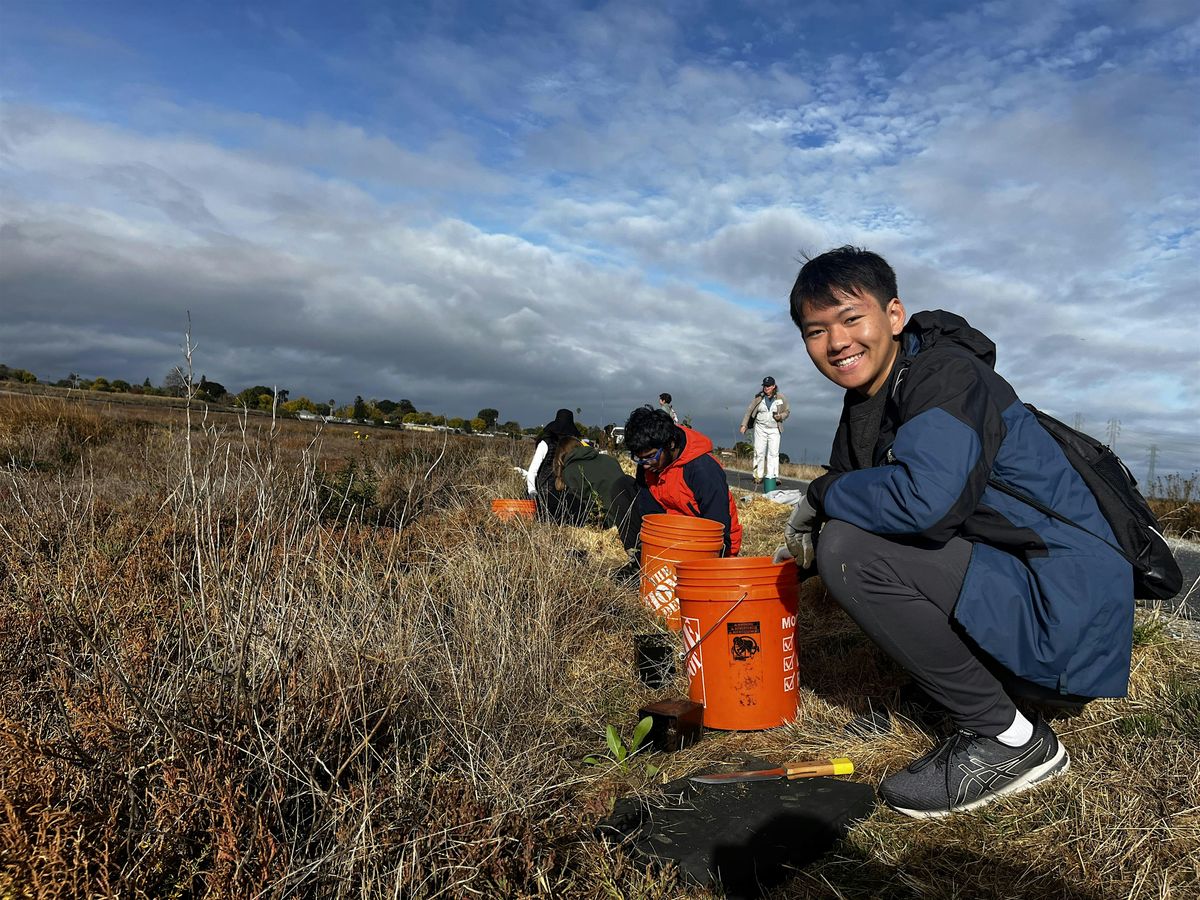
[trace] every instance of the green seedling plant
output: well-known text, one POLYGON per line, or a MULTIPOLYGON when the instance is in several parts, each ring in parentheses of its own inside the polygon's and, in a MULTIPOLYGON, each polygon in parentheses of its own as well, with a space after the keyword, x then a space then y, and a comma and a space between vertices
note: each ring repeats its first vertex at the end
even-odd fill
MULTIPOLYGON (((630 759, 643 749, 643 744, 652 727, 653 719, 648 716, 641 719, 635 727, 628 744, 624 743, 616 728, 609 724, 606 729, 606 741, 608 753, 601 755, 589 755, 583 760, 587 765, 599 766, 607 764, 615 765, 622 774, 630 774, 630 759)), ((647 775, 654 775, 659 767, 647 764, 646 769, 647 775)))

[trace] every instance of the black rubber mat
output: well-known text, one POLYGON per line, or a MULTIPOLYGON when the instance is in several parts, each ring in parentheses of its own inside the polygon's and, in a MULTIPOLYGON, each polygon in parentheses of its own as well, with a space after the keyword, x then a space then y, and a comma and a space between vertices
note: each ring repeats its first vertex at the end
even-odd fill
MULTIPOLYGON (((752 898, 781 883, 828 851, 854 822, 869 815, 876 803, 872 786, 836 778, 781 779, 720 785, 696 784, 684 778, 664 784, 661 795, 650 799, 624 798, 617 803, 612 814, 598 825, 597 834, 615 843, 623 842, 628 852, 638 859, 677 864, 681 878, 692 885, 720 887, 728 898, 752 898)), ((738 768, 766 768, 773 763, 759 763, 738 768)))

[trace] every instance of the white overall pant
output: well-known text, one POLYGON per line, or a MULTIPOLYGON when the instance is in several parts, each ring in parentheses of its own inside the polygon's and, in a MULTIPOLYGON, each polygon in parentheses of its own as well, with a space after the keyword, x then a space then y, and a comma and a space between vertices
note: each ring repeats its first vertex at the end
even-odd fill
POLYGON ((766 478, 778 478, 779 467, 780 430, 776 427, 763 428, 756 422, 754 428, 754 477, 756 481, 766 478))

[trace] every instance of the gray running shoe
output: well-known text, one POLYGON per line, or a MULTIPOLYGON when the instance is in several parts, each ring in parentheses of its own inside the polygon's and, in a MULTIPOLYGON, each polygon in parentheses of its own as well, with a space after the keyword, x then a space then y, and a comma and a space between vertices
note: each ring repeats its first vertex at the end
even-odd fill
POLYGON ((1034 720, 1033 736, 1025 745, 1013 748, 963 728, 903 770, 883 779, 878 790, 885 802, 897 811, 914 818, 937 818, 956 812, 975 809, 1006 795, 1020 792, 1069 769, 1069 756, 1048 724, 1039 714, 1034 720))

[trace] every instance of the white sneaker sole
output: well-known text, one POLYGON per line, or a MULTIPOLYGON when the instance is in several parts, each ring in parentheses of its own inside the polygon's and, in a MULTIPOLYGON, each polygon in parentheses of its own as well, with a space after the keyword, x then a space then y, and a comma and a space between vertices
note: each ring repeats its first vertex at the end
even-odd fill
POLYGON ((896 811, 913 818, 924 819, 940 818, 957 813, 971 811, 991 803, 1001 798, 1027 790, 1043 782, 1066 772, 1070 765, 1070 759, 1065 747, 1060 742, 1057 754, 1045 763, 1031 770, 997 791, 988 793, 974 801, 947 809, 935 810, 916 810, 892 806, 896 811))

